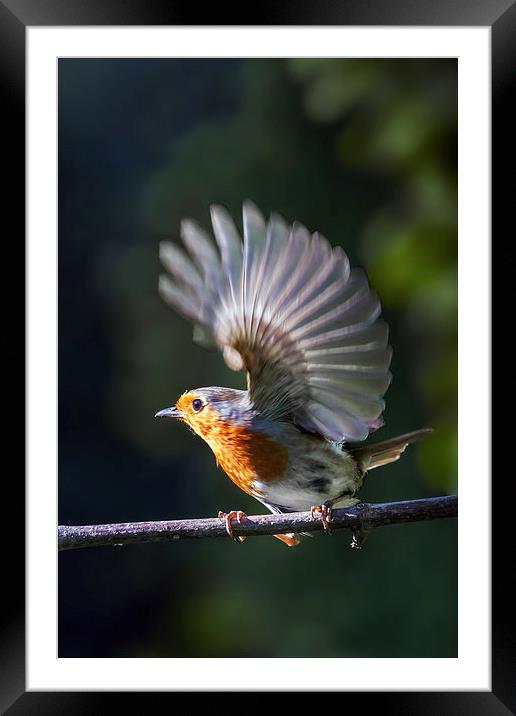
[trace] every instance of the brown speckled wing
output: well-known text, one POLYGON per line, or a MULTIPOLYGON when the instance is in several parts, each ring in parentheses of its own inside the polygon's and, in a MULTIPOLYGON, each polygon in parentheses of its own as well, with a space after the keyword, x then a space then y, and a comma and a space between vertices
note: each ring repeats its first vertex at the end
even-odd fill
POLYGON ((290 420, 331 440, 361 441, 382 422, 383 398, 391 379, 389 368, 391 357, 387 324, 379 319, 380 303, 362 270, 350 268, 348 258, 339 247, 334 248, 319 234, 311 234, 298 222, 289 227, 280 216, 273 214, 267 224, 253 202, 246 201, 243 207, 243 243, 229 213, 219 205, 210 208, 216 245, 201 228, 190 221, 182 222, 181 233, 186 252, 169 243, 161 244, 160 256, 167 273, 161 276, 159 287, 163 298, 196 324, 195 336, 200 343, 218 345, 226 362, 234 370, 247 369, 250 396, 262 413, 274 419, 290 420))

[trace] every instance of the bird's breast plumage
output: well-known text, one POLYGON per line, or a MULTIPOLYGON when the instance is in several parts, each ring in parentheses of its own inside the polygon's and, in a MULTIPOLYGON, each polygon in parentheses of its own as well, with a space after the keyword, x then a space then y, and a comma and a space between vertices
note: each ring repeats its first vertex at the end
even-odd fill
POLYGON ((254 428, 246 422, 236 422, 221 418, 217 411, 208 407, 203 410, 192 427, 210 446, 219 465, 240 489, 256 497, 264 496, 266 484, 279 480, 285 475, 289 462, 289 451, 287 447, 270 435, 254 428), (258 482, 264 487, 257 487, 258 482))
POLYGON ((329 499, 346 498, 352 497, 362 481, 362 476, 350 454, 318 435, 307 433, 291 423, 266 420, 255 414, 252 419, 249 414, 240 420, 229 419, 208 404, 191 424, 196 433, 205 440, 211 448, 219 465, 239 488, 269 506, 273 505, 283 509, 304 510, 329 499))

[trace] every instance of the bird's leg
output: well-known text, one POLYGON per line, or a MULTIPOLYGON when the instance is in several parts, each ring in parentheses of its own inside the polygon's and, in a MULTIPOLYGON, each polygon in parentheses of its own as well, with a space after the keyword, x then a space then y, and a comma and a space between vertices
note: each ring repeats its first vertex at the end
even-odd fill
POLYGON ((301 540, 299 535, 294 533, 287 533, 283 534, 272 535, 291 547, 297 546, 301 540))
POLYGON ((315 513, 320 513, 323 526, 324 530, 329 534, 331 534, 331 530, 329 524, 332 518, 332 506, 330 502, 326 502, 321 505, 311 507, 310 511, 311 519, 315 519, 315 513))
POLYGON ((236 519, 237 523, 240 524, 243 518, 248 517, 243 511, 239 510, 233 510, 228 513, 222 512, 224 511, 219 511, 218 518, 225 520, 225 524, 226 530, 228 534, 234 541, 238 542, 242 542, 247 538, 244 536, 235 536, 232 529, 231 524, 232 519, 236 519))

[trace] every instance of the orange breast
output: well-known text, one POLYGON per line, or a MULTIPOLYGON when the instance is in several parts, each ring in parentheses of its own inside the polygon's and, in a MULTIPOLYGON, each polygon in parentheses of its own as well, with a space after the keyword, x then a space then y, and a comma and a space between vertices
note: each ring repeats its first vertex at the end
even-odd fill
POLYGON ((232 424, 228 421, 223 421, 214 410, 204 409, 202 415, 202 419, 198 420, 196 425, 192 425, 197 433, 209 444, 215 455, 218 463, 236 485, 249 494, 259 495, 264 493, 253 484, 258 480, 265 483, 281 478, 288 466, 288 450, 272 438, 260 432, 250 430, 245 426, 232 424))

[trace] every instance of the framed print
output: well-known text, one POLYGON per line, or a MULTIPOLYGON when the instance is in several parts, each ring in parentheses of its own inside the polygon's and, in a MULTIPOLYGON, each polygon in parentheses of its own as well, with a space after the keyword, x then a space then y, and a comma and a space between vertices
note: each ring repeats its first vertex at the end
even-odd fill
MULTIPOLYGON (((27 325, 26 483, 12 475, 12 535, 26 519, 26 544, 16 538, 2 643, 2 711, 99 711, 104 699, 170 697, 177 691, 343 691, 343 698, 368 698, 392 713, 507 713, 515 708, 511 615, 502 575, 506 574, 507 505, 491 485, 490 308, 491 240, 511 202, 501 175, 510 160, 512 134, 506 104, 515 64, 515 5, 509 1, 467 8, 458 3, 397 3, 387 12, 382 3, 286 7, 248 24, 206 14, 202 24, 164 3, 129 3, 127 7, 5 1, 0 6, 5 136, 9 138, 9 202, 25 220, 27 325), (327 236, 331 256, 345 254, 357 283, 379 295, 393 351, 375 342, 375 400, 347 393, 351 454, 358 462, 363 421, 371 432, 381 426, 381 372, 392 372, 377 456, 359 499, 370 515, 349 504, 356 549, 350 549, 347 529, 339 530, 339 501, 329 537, 322 529, 293 550, 266 535, 236 546, 228 537, 142 543, 141 533, 159 521, 211 518, 219 536, 262 510, 251 495, 270 508, 285 505, 285 485, 266 500, 264 481, 242 496, 226 477, 244 470, 206 440, 194 419, 190 431, 153 416, 186 409, 177 397, 188 395, 188 410, 202 411, 214 395, 239 396, 245 385, 231 368, 238 356, 204 350, 191 342, 192 294, 215 284, 213 251, 204 238, 189 240, 187 218, 211 232, 209 209, 231 287, 233 220, 246 241, 263 219, 264 240, 286 222, 327 236), (460 493, 459 517, 408 522, 403 516, 374 525, 374 507, 454 498, 460 493), (57 525, 104 525, 115 530, 109 545, 58 551, 57 525), (158 292, 158 277, 180 262, 179 293, 158 292), (395 436, 433 427, 397 461, 410 439, 392 454, 395 436), (115 528, 130 523, 138 533, 137 545, 115 528)), ((322 295, 339 317, 332 286, 316 280, 277 254, 276 276, 285 264, 283 301, 294 284, 297 292, 285 314, 305 316, 296 336, 322 319, 313 302, 322 295)), ((327 409, 338 399, 335 394, 301 421, 303 433, 339 442, 327 409)), ((273 510, 262 524, 290 525, 313 499, 273 510)), ((218 322, 226 304, 207 292, 201 305, 218 322)), ((224 348, 220 333, 196 330, 195 340, 224 348)), ((235 402, 216 413, 224 431, 234 424, 235 402)), ((319 464, 313 491, 328 487, 329 463, 319 464)), ((267 466, 275 449, 295 450, 267 433, 267 466)), ((289 545, 299 542, 295 525, 279 537, 289 545)), ((256 279, 254 310, 263 299, 256 279)))

